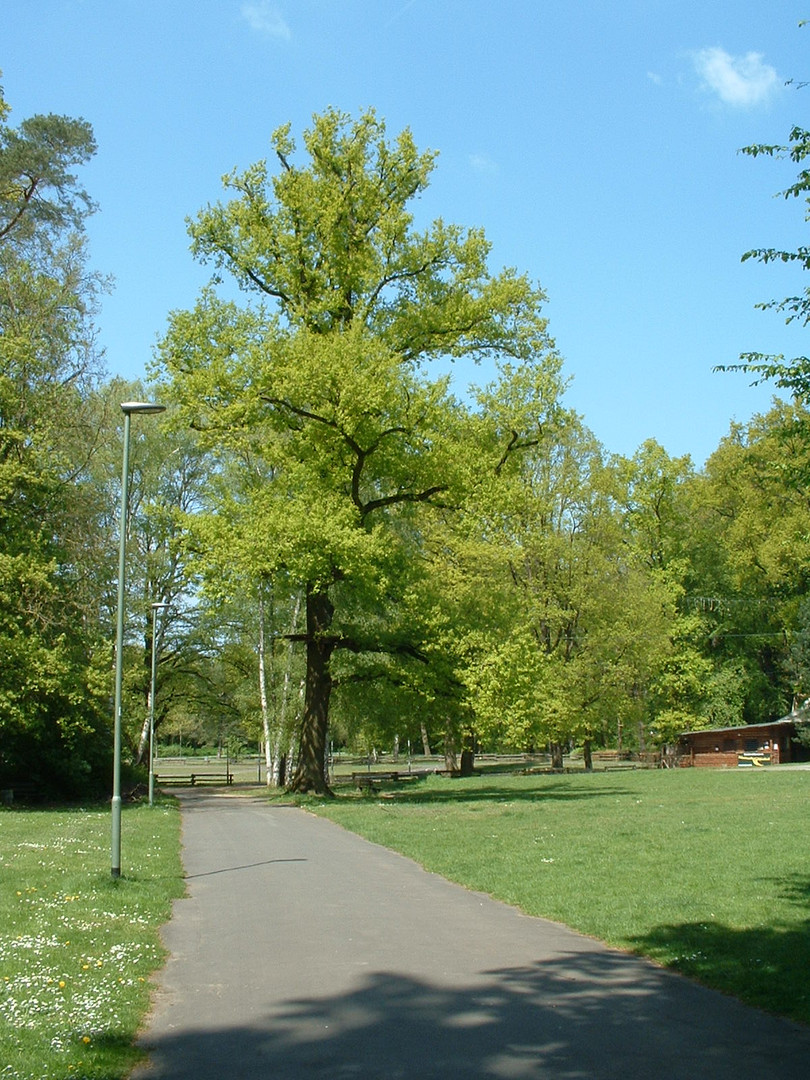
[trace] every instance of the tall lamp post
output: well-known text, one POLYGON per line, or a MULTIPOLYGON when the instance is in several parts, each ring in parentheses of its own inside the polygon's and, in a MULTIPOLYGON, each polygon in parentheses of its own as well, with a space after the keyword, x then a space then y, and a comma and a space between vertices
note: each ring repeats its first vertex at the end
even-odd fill
POLYGON ((156 641, 157 637, 157 611, 169 607, 164 601, 151 604, 152 616, 151 682, 150 691, 149 734, 149 769, 148 802, 151 807, 154 801, 154 733, 157 657, 156 641))
POLYGON ((111 805, 112 817, 111 873, 113 878, 119 878, 121 873, 121 782, 122 702, 125 572, 127 523, 128 517, 129 461, 129 443, 132 413, 149 415, 164 412, 166 407, 155 403, 125 402, 120 405, 124 414, 123 459, 121 495, 116 641, 115 670, 114 731, 113 790, 111 805))

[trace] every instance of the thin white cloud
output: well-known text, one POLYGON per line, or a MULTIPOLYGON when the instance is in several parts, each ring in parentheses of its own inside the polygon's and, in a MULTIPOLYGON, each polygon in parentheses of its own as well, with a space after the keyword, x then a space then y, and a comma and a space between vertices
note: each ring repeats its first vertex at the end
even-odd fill
POLYGON ((693 54, 695 69, 702 79, 704 88, 716 94, 723 103, 736 107, 752 107, 767 101, 781 84, 775 68, 764 62, 762 54, 751 51, 742 56, 732 56, 719 46, 700 50, 693 54))
POLYGON ((254 30, 283 40, 290 40, 292 36, 290 28, 286 22, 277 6, 264 0, 256 0, 256 2, 246 2, 241 5, 241 15, 254 30))
POLYGON ((395 21, 404 15, 419 0, 408 0, 402 8, 397 11, 390 17, 385 25, 390 26, 395 21))
POLYGON ((499 172, 497 164, 491 158, 484 154, 471 154, 468 158, 469 165, 476 173, 493 176, 499 172))

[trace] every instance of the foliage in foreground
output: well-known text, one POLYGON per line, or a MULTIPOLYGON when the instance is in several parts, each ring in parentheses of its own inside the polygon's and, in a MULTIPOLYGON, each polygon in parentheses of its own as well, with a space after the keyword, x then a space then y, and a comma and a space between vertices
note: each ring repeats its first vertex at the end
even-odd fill
POLYGON ((172 899, 183 894, 179 854, 179 816, 172 802, 127 808, 123 820, 126 865, 124 878, 114 882, 109 875, 109 809, 0 812, 0 1043, 5 1051, 4 1080, 43 1080, 48 1077, 108 1080, 126 1075, 138 1058, 133 1042, 150 1000, 149 978, 164 960, 157 930, 169 919, 172 899))
POLYGON ((810 1024, 810 992, 806 983, 810 962, 810 845, 809 772, 782 769, 763 772, 688 770, 518 777, 480 775, 469 780, 430 778, 420 787, 385 793, 385 797, 344 798, 313 806, 317 812, 372 840, 410 856, 431 871, 521 908, 528 914, 550 918, 615 946, 639 953, 756 1006, 810 1024))
POLYGON ((101 601, 94 545, 103 511, 82 481, 91 447, 105 421, 89 401, 101 367, 92 320, 106 283, 87 269, 83 226, 92 204, 73 172, 92 158, 96 145, 88 123, 62 116, 32 116, 13 128, 7 121, 9 109, 0 87, 0 656, 0 783, 34 776, 43 788, 69 795, 103 788, 100 778, 109 773, 105 742, 105 671, 108 660, 97 625, 101 601))

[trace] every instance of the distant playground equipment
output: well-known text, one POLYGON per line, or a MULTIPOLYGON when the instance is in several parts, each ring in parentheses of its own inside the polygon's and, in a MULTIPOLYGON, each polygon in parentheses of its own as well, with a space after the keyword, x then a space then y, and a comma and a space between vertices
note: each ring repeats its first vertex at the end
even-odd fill
POLYGON ((771 764, 771 754, 759 751, 754 751, 739 754, 737 763, 738 767, 743 767, 747 768, 754 767, 762 767, 771 764))

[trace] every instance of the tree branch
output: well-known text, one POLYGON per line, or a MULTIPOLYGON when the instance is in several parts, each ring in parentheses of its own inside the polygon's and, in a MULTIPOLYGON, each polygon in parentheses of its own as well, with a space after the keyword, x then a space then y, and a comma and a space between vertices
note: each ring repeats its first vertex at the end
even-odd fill
POLYGON ((436 485, 421 492, 400 492, 387 496, 372 500, 360 507, 362 519, 372 512, 393 505, 404 503, 414 503, 427 502, 435 495, 448 490, 447 485, 436 485))
POLYGON ((519 442, 519 432, 512 430, 510 440, 494 470, 496 475, 500 475, 501 470, 512 453, 518 450, 527 449, 539 445, 540 439, 535 439, 519 442))

